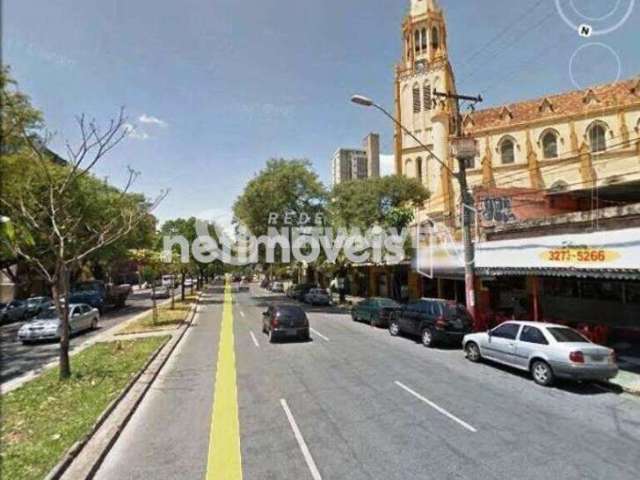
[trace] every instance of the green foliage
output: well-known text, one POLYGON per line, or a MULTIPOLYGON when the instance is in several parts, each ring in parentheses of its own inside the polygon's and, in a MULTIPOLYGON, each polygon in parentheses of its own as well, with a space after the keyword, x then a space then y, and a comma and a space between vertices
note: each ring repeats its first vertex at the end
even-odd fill
POLYGON ((331 201, 328 207, 330 214, 331 223, 336 227, 358 228, 365 230, 374 225, 389 227, 403 228, 413 221, 413 209, 421 206, 427 199, 429 195, 424 186, 416 179, 396 175, 373 179, 367 179, 341 183, 335 186, 331 194, 331 201))
POLYGON ((267 233, 270 213, 278 214, 280 223, 287 212, 293 213, 294 218, 304 213, 313 218, 318 213, 322 213, 327 196, 326 191, 308 160, 298 160, 272 159, 267 162, 266 167, 247 183, 243 193, 236 201, 233 207, 233 211, 236 218, 249 228, 254 235, 259 236, 267 233))

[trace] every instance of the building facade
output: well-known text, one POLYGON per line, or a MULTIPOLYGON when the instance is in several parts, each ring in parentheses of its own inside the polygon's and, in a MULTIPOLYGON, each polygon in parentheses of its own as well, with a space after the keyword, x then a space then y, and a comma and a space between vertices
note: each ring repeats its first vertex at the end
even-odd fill
POLYGON ((332 161, 332 184, 336 185, 342 182, 368 178, 378 178, 380 175, 380 142, 378 134, 370 133, 363 141, 363 149, 354 149, 340 148, 334 154, 332 161))
MULTIPOLYGON (((603 304, 593 312, 616 311, 636 300, 640 276, 640 257, 625 246, 606 243, 616 238, 627 238, 635 222, 623 217, 640 205, 640 77, 486 109, 460 116, 454 101, 434 96, 434 91, 456 94, 455 74, 448 57, 446 24, 443 10, 435 0, 411 0, 411 10, 402 23, 403 55, 395 70, 395 104, 397 119, 429 148, 424 149, 399 127, 395 132, 395 165, 397 173, 419 179, 431 193, 429 200, 416 213, 417 226, 428 220, 449 230, 454 242, 460 240, 460 191, 451 173, 434 159, 433 154, 455 172, 458 166, 450 154, 451 141, 459 131, 477 140, 479 153, 468 166, 468 181, 476 202, 475 234, 478 248, 485 251, 476 290, 479 294, 478 302, 489 310, 503 307, 520 295, 530 317, 543 318, 573 317, 550 301, 543 310, 543 286, 560 291, 563 280, 574 285, 576 302, 587 295, 575 285, 598 285, 603 304), (513 254, 531 255, 526 267, 510 269, 507 264, 517 259, 490 255, 492 242, 509 241, 513 254), (532 249, 532 238, 548 246, 548 252, 532 249), (563 250, 562 242, 582 248, 578 262, 578 250, 563 250), (508 283, 518 287, 505 297, 508 283), (610 303, 614 297, 622 300, 615 309, 610 303)), ((415 258, 408 280, 411 296, 443 296, 465 302, 462 264, 432 278, 424 276, 420 258, 415 258)))

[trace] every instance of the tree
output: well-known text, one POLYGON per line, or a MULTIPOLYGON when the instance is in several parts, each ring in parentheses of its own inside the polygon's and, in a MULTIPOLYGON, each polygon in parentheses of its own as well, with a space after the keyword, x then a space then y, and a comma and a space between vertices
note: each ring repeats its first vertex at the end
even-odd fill
MULTIPOLYGON (((61 320, 60 359, 60 378, 64 379, 70 377, 69 348, 70 327, 68 302, 61 300, 68 297, 70 289, 70 273, 93 255, 128 235, 144 220, 167 193, 160 194, 152 203, 128 192, 138 174, 131 169, 124 188, 118 189, 91 175, 92 169, 112 151, 128 134, 123 109, 116 118, 111 120, 106 128, 100 128, 95 121, 88 121, 83 115, 77 119, 80 135, 80 141, 74 146, 67 142, 65 162, 53 157, 46 145, 52 139, 50 134, 29 128, 36 124, 24 121, 22 116, 8 119, 1 124, 15 139, 16 151, 2 157, 2 196, 0 202, 15 230, 14 236, 0 236, 0 241, 12 256, 31 265, 49 285, 61 320), (17 182, 20 187, 7 194, 8 188, 16 182, 16 161, 20 161, 19 168, 23 175, 27 171, 28 184, 17 182)), ((10 103, 25 98, 16 94, 3 93, 3 100, 8 102, 7 115, 21 111, 25 107, 10 103)), ((5 82, 2 89, 9 88, 10 83, 5 82)))
POLYGON ((140 276, 143 281, 151 285, 152 311, 152 320, 155 325, 158 319, 157 299, 156 301, 155 289, 156 283, 162 273, 163 262, 159 251, 148 249, 133 249, 129 251, 129 257, 138 263, 140 270, 140 276))
POLYGON ((254 235, 259 236, 267 234, 269 226, 278 227, 285 227, 285 216, 288 212, 292 221, 298 221, 304 214, 313 222, 317 214, 323 214, 327 196, 326 190, 313 170, 309 161, 296 159, 291 160, 279 159, 272 159, 267 162, 266 167, 247 183, 243 192, 234 204, 233 211, 236 218, 251 230, 254 235), (278 217, 269 217, 274 214, 278 217))
POLYGON ((372 179, 366 179, 340 183, 333 188, 328 208, 331 224, 336 227, 357 228, 365 230, 374 225, 378 225, 387 228, 392 227, 401 229, 409 225, 413 220, 413 210, 420 207, 429 197, 429 193, 419 180, 396 175, 372 179))

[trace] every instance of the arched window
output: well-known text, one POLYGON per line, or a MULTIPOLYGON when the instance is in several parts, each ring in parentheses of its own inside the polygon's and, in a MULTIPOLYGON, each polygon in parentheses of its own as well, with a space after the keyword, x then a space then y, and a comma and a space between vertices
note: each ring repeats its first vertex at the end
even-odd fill
POLYGON ((501 162, 503 165, 512 164, 515 162, 515 145, 514 141, 510 138, 504 138, 500 143, 499 147, 501 158, 501 162))
POLYGON ((414 37, 415 51, 418 52, 420 51, 420 34, 419 30, 416 30, 414 34, 414 37))
POLYGON ((425 83, 423 87, 423 106, 424 110, 430 110, 432 107, 432 99, 431 88, 429 83, 425 83))
POLYGON ((426 28, 423 28, 421 31, 421 49, 424 51, 426 51, 427 47, 427 32, 426 28))
POLYGON ((420 90, 419 86, 416 83, 413 88, 413 112, 415 113, 419 113, 421 109, 421 105, 420 90))
POLYGON ((548 159, 557 158, 558 154, 558 135, 553 131, 549 131, 544 133, 542 137, 542 142, 543 158, 548 159))
POLYGON ((564 192, 568 190, 569 186, 566 181, 561 180, 557 180, 559 181, 554 182, 550 189, 551 192, 554 193, 564 192))
POLYGON ((418 157, 416 160, 416 178, 421 182, 422 182, 423 176, 422 162, 422 158, 418 157))
POLYGON ((412 174, 412 160, 410 159, 406 159, 405 164, 405 168, 404 172, 405 176, 410 177, 412 174))
POLYGON ((431 45, 433 50, 437 50, 439 47, 439 32, 437 28, 438 27, 433 27, 431 31, 431 45))
POLYGON ((607 149, 606 140, 606 129, 604 125, 600 123, 594 123, 588 130, 588 136, 591 152, 593 153, 605 151, 607 149))

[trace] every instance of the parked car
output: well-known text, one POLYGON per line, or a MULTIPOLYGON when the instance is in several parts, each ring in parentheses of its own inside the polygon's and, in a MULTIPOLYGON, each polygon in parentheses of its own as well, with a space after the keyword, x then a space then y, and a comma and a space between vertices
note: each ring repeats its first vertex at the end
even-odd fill
POLYGON ((305 303, 312 305, 331 305, 331 298, 325 289, 317 288, 312 288, 304 297, 305 303))
POLYGON ((389 322, 389 333, 394 336, 402 333, 421 337, 424 346, 431 347, 438 343, 455 343, 460 344, 464 336, 472 331, 472 319, 465 307, 453 301, 438 299, 424 298, 410 303, 394 313, 389 322))
POLYGON ((469 360, 477 362, 484 358, 512 367, 530 372, 535 382, 543 386, 551 385, 557 377, 575 380, 607 380, 616 376, 619 370, 615 360, 615 353, 612 349, 592 343, 578 332, 566 326, 536 322, 512 321, 502 324, 489 331, 466 335, 463 340, 463 347, 469 360))
POLYGON ((397 312, 401 309, 401 305, 391 299, 382 297, 373 297, 364 300, 355 305, 351 310, 351 314, 354 321, 363 321, 369 323, 373 326, 385 327, 389 327, 389 319, 397 312))
POLYGON ((25 301, 21 300, 14 300, 8 304, 0 303, 0 323, 9 323, 18 321, 26 319, 28 316, 27 309, 27 305, 25 301))
POLYGON ((98 309, 101 314, 106 306, 124 307, 127 298, 131 291, 131 287, 129 284, 117 285, 97 280, 92 281, 78 282, 73 287, 69 299, 69 303, 84 303, 98 309))
POLYGON ((305 295, 312 289, 317 288, 316 284, 303 283, 299 284, 294 284, 289 290, 288 296, 293 299, 300 301, 304 301, 305 295))
POLYGON ((299 305, 271 305, 263 314, 263 326, 262 331, 269 335, 269 341, 272 343, 281 338, 299 338, 305 340, 310 340, 310 332, 309 321, 305 312, 299 305))
POLYGON ((186 278, 184 281, 184 284, 185 288, 189 288, 193 286, 195 283, 194 279, 190 278, 186 278))
MULTIPOLYGON (((52 306, 41 312, 33 319, 22 325, 18 332, 18 340, 26 344, 33 341, 55 339, 59 339, 61 335, 61 322, 56 308, 52 306)), ((97 328, 100 315, 98 309, 92 307, 86 304, 71 304, 69 307, 69 322, 71 335, 87 330, 97 328)))
POLYGON ((38 314, 42 311, 52 306, 52 300, 50 297, 42 296, 38 296, 36 297, 31 297, 26 300, 27 316, 30 318, 38 314))
POLYGON ((270 291, 274 293, 284 293, 284 286, 282 282, 272 282, 270 286, 270 291))
POLYGON ((151 298, 159 299, 163 299, 170 298, 170 290, 167 286, 161 285, 163 286, 157 286, 152 293, 151 298))

